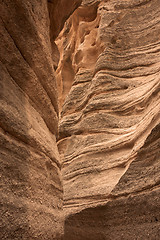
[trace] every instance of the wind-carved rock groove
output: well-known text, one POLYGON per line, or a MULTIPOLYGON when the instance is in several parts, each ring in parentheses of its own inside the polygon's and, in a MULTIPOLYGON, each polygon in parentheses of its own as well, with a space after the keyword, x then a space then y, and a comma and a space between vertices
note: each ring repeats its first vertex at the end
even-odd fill
POLYGON ((58 52, 54 41, 63 27, 65 21, 80 3, 80 1, 68 0, 53 1, 19 0, 0 0, 0 22, 1 26, 0 31, 0 125, 0 157, 1 179, 0 210, 1 214, 0 227, 0 239, 30 239, 57 240, 63 238, 64 218, 62 210, 63 202, 63 192, 60 169, 61 167, 61 162, 58 151, 56 141, 58 134, 58 108, 57 89, 55 75, 55 71, 58 60, 58 52))
POLYGON ((64 217, 65 214, 65 231, 64 238, 69 240, 126 239, 160 239, 160 204, 159 178, 160 155, 160 120, 159 116, 160 102, 159 92, 160 78, 160 5, 159 0, 112 0, 108 1, 84 0, 79 8, 74 12, 81 1, 73 0, 48 1, 24 0, 5 1, 0 0, 1 17, 0 42, 0 71, 1 75, 0 88, 0 133, 1 189, 0 201, 1 209, 1 226, 0 233, 2 239, 53 239, 57 240, 63 238, 64 217), (64 178, 62 187, 61 170, 64 178))
POLYGON ((160 84, 160 22, 159 1, 155 0, 151 1, 135 0, 125 1, 89 1, 85 0, 82 4, 66 22, 62 31, 56 40, 60 53, 60 61, 56 71, 59 91, 59 102, 62 107, 59 128, 59 135, 58 148, 63 162, 62 173, 63 177, 65 225, 65 239, 71 240, 88 239, 160 239, 159 209, 159 189, 160 143, 159 139, 160 135, 160 98, 159 94, 160 84), (66 73, 71 70, 72 77, 66 73))

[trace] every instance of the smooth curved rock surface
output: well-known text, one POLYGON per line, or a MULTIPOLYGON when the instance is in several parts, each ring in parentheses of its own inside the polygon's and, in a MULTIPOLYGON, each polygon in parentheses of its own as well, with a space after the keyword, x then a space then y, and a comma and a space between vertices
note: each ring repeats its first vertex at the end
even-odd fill
POLYGON ((64 210, 66 217, 65 229, 66 229, 65 239, 147 239, 159 239, 159 178, 158 174, 160 165, 159 152, 159 143, 160 131, 158 125, 160 121, 160 37, 160 2, 156 0, 151 1, 139 0, 129 0, 118 1, 84 1, 66 23, 56 42, 60 50, 60 62, 57 69, 57 78, 60 96, 59 97, 62 107, 61 118, 59 126, 59 137, 58 146, 63 163, 64 210), (157 131, 157 140, 151 137, 157 131), (151 139, 146 148, 147 139, 151 139), (67 73, 72 71, 72 77, 67 73))
POLYGON ((113 239, 117 240, 121 239, 126 240, 131 239, 158 240, 160 237, 160 188, 159 190, 160 178, 159 174, 160 168, 160 139, 159 141, 160 133, 160 124, 154 128, 142 147, 138 152, 136 157, 130 165, 130 166, 119 182, 108 197, 105 204, 97 206, 93 208, 90 207, 83 210, 78 213, 69 215, 65 223, 65 239, 70 240, 74 239, 81 240, 79 239, 91 240, 89 239, 98 240, 96 239, 105 240, 109 240, 113 239))
POLYGON ((64 22, 73 11, 80 1, 70 0, 57 1, 15 0, 0 1, 0 22, 1 26, 0 31, 0 88, 0 161, 1 174, 0 215, 0 239, 32 239, 55 240, 62 239, 64 222, 62 207, 63 192, 60 169, 61 163, 56 143, 56 139, 58 132, 58 109, 57 88, 55 78, 55 70, 58 57, 56 48, 53 41, 63 26, 64 22), (62 10, 62 4, 67 6, 62 10), (54 25, 54 34, 50 32, 53 30, 54 25), (60 16, 59 21, 55 20, 60 16))
POLYGON ((88 0, 83 0, 82 5, 73 13, 81 1, 77 0, 13 0, 0 0, 0 50, 0 166, 1 170, 0 217, 0 239, 18 239, 56 240, 63 239, 64 218, 65 214, 65 240, 72 240, 135 239, 146 240, 160 240, 160 192, 159 188, 160 180, 159 174, 160 162, 160 98, 159 94, 160 86, 160 0, 112 0, 108 1, 88 0), (59 120, 59 106, 60 108, 60 123, 59 120))

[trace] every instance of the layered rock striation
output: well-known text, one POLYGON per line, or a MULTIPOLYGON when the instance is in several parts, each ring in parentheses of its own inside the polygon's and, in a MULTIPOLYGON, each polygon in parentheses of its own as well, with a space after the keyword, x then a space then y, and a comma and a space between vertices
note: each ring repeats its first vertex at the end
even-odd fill
POLYGON ((32 0, 0 0, 0 49, 0 156, 1 180, 0 209, 1 213, 0 228, 0 239, 22 239, 55 240, 64 239, 68 240, 139 239, 160 240, 160 190, 159 186, 160 182, 160 98, 159 94, 160 86, 160 0, 112 0, 108 1, 88 0, 83 0, 81 6, 74 12, 80 4, 80 0, 44 0, 40 1, 32 0), (65 217, 65 234, 63 234, 65 217))
POLYGON ((101 240, 105 239, 109 240, 113 239, 117 240, 122 239, 128 240, 129 239, 139 239, 158 240, 160 237, 160 200, 159 202, 160 190, 159 188, 160 180, 159 174, 160 168, 159 164, 160 160, 160 143, 159 138, 160 128, 160 124, 154 128, 142 147, 137 153, 136 157, 111 193, 107 198, 105 204, 98 204, 95 207, 89 206, 82 210, 73 214, 69 214, 65 223, 65 239, 83 239, 88 240, 92 239, 95 240, 99 239, 101 240))
POLYGON ((64 220, 62 210, 62 205, 63 193, 60 169, 61 163, 56 143, 56 139, 58 132, 58 108, 57 89, 55 77, 55 70, 58 57, 54 41, 68 16, 70 15, 80 2, 72 0, 68 1, 48 1, 44 0, 40 1, 32 0, 0 0, 0 63, 0 153, 1 183, 0 206, 1 211, 0 222, 0 239, 47 239, 62 239, 64 220), (65 5, 64 9, 61 8, 65 5))
POLYGON ((160 98, 159 94, 160 86, 160 11, 160 2, 156 0, 151 1, 139 0, 121 1, 84 1, 66 23, 56 42, 60 50, 60 62, 57 69, 57 78, 60 96, 59 100, 62 106, 61 117, 59 125, 59 137, 58 146, 63 163, 62 169, 64 194, 64 211, 66 216, 65 231, 65 239, 156 239, 160 238, 159 213, 159 170, 160 162, 159 143, 160 131, 159 127, 160 119, 160 98))

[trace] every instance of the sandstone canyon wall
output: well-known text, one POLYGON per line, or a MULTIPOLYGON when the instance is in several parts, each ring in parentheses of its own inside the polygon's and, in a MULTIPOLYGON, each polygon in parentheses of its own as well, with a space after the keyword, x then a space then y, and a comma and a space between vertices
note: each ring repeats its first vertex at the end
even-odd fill
POLYGON ((54 41, 68 16, 73 12, 80 2, 75 0, 48 1, 44 0, 39 1, 35 0, 0 0, 0 108, 0 164, 1 172, 0 217, 0 239, 31 239, 44 240, 55 239, 57 240, 62 238, 64 221, 62 210, 62 201, 63 195, 61 177, 60 171, 61 163, 56 143, 56 139, 58 132, 58 108, 57 93, 54 67, 55 69, 58 59, 57 50, 54 41))
POLYGON ((106 0, 102 1, 94 0, 83 0, 81 6, 74 12, 80 4, 80 0, 0 0, 0 19, 1 23, 0 34, 0 156, 1 163, 0 226, 0 239, 19 239, 56 240, 63 239, 63 232, 65 240, 137 240, 160 240, 160 235, 160 139, 160 98, 159 94, 160 76, 160 0, 106 0))
POLYGON ((60 96, 59 101, 62 107, 59 129, 59 136, 58 147, 63 162, 62 169, 64 194, 65 232, 65 239, 69 240, 112 239, 160 239, 160 190, 159 186, 160 182, 160 97, 159 93, 160 87, 160 0, 133 0, 89 1, 85 0, 82 4, 67 21, 56 42, 60 51, 60 60, 57 70, 57 79, 60 96))

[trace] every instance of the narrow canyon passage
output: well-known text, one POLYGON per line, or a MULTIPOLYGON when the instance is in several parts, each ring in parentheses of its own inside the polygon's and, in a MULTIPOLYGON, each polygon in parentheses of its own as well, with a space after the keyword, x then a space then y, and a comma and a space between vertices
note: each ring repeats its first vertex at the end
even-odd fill
POLYGON ((81 1, 73 0, 50 1, 44 0, 39 1, 35 0, 0 0, 0 92, 0 167, 1 171, 0 176, 0 239, 17 239, 58 240, 63 238, 64 228, 64 218, 62 209, 63 205, 63 190, 61 178, 61 163, 57 147, 56 140, 58 136, 58 98, 55 75, 55 70, 57 64, 55 39, 62 28, 64 23, 73 11, 77 8, 81 1))
POLYGON ((160 240, 160 234, 160 92, 160 0, 106 0, 102 1, 94 0, 13 0, 0 0, 1 17, 0 40, 0 164, 1 171, 0 216, 0 239, 74 240, 160 240))

